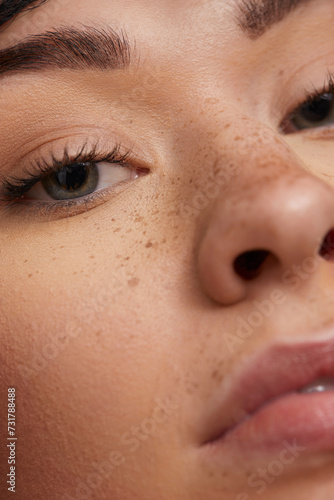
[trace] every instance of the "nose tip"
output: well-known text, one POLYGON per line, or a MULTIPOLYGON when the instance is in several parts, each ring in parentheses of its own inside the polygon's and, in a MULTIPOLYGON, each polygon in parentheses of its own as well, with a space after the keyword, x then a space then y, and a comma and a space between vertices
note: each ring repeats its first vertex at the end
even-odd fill
POLYGON ((218 199, 209 216, 207 229, 199 248, 198 259, 199 272, 204 290, 214 300, 224 305, 231 305, 245 299, 255 284, 266 282, 263 278, 275 269, 275 275, 281 278, 287 270, 300 263, 306 258, 316 255, 325 262, 330 263, 334 261, 334 190, 321 180, 307 174, 291 180, 287 177, 270 185, 247 200, 244 196, 229 201, 218 199))

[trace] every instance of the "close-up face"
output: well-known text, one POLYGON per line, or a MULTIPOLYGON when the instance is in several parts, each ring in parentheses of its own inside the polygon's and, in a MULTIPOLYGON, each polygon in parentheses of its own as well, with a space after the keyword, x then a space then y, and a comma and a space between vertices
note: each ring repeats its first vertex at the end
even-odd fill
POLYGON ((329 500, 334 489, 334 2, 330 0, 48 0, 44 2, 1 0, 0 5, 0 443, 1 498, 24 500, 280 500, 329 500))

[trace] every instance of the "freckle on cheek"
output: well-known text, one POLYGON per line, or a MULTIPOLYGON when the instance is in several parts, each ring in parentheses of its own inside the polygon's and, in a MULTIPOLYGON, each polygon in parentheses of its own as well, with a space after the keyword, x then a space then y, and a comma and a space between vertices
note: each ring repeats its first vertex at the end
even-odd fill
POLYGON ((138 285, 140 281, 138 278, 133 278, 129 280, 128 279, 128 284, 130 287, 134 287, 138 285))

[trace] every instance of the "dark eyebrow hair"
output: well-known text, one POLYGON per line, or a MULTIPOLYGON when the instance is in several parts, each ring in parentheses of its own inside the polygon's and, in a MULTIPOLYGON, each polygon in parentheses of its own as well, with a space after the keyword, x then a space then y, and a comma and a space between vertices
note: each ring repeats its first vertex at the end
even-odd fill
POLYGON ((119 34, 110 28, 99 28, 85 26, 81 29, 70 27, 60 27, 41 34, 33 35, 11 47, 0 50, 0 78, 6 75, 28 71, 39 71, 45 69, 94 69, 101 70, 120 69, 129 66, 131 53, 129 41, 123 31, 119 34))
POLYGON ((240 0, 237 5, 237 12, 236 17, 237 23, 249 38, 255 40, 262 36, 267 30, 287 17, 293 11, 302 6, 306 5, 315 0, 240 0))

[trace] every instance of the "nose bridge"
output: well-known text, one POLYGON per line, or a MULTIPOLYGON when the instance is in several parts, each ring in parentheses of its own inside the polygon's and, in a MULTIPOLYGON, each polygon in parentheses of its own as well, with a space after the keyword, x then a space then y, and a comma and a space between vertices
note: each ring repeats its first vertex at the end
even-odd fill
MULTIPOLYGON (((214 140, 213 148, 216 154, 215 170, 214 174, 218 179, 219 185, 219 176, 225 176, 228 180, 228 196, 225 191, 217 200, 218 204, 226 201, 230 203, 240 203, 244 200, 248 202, 271 189, 278 182, 291 181, 309 176, 313 177, 306 169, 302 162, 283 139, 274 131, 260 123, 252 122, 247 116, 237 116, 239 127, 238 131, 230 132, 230 128, 226 128, 226 124, 215 122, 217 128, 221 125, 222 134, 212 133, 214 140)), ((224 114, 223 119, 229 122, 228 118, 224 114)), ((231 117, 231 122, 235 121, 231 117)))
POLYGON ((230 305, 246 298, 254 283, 265 282, 265 275, 270 273, 273 266, 280 270, 278 274, 282 276, 286 271, 306 258, 317 254, 323 257, 324 265, 332 266, 332 248, 324 249, 324 245, 334 227, 334 189, 326 183, 306 170, 301 161, 286 144, 283 140, 270 131, 260 134, 255 130, 247 137, 230 141, 232 161, 238 163, 238 175, 234 177, 228 189, 220 193, 207 216, 206 230, 201 242, 198 254, 199 273, 204 288, 211 298, 224 304, 230 305), (239 143, 239 149, 234 146, 239 143))

